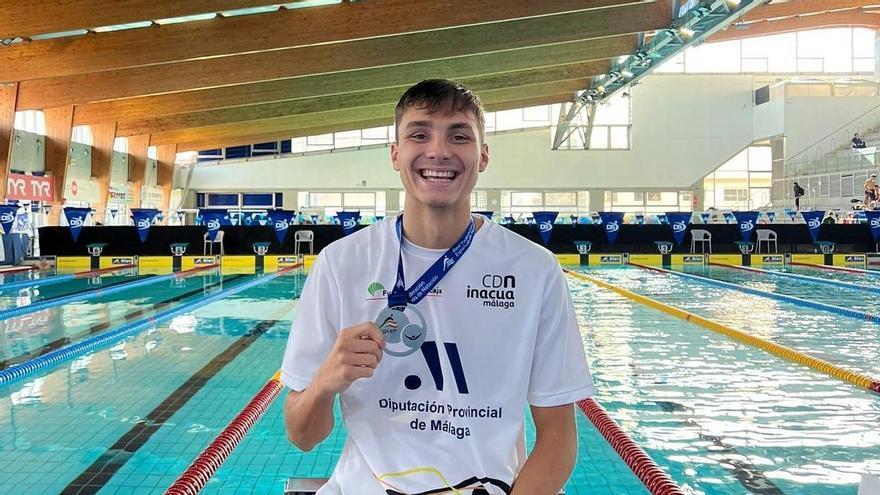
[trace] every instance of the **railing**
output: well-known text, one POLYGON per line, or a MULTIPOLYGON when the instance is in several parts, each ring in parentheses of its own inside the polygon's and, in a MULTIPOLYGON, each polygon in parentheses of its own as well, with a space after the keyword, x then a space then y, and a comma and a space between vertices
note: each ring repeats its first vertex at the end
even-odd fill
POLYGON ((880 123, 880 105, 876 105, 851 121, 836 129, 807 148, 786 160, 785 167, 785 177, 792 177, 834 171, 854 170, 866 166, 872 166, 875 162, 876 149, 872 152, 865 150, 850 150, 852 135, 857 132, 864 133, 869 130, 875 129, 880 123), (831 161, 832 169, 825 165, 825 161, 831 161))

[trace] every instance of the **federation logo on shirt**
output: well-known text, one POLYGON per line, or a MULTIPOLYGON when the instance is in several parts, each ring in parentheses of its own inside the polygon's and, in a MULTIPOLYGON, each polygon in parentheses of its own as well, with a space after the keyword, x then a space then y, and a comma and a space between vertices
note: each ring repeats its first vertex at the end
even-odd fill
MULTIPOLYGON (((368 300, 386 299, 390 293, 383 284, 377 281, 373 281, 367 288, 366 291, 372 297, 366 298, 368 300)), ((443 290, 439 287, 434 287, 428 294, 429 297, 437 297, 442 296, 443 290)))
POLYGON ((484 274, 480 280, 480 283, 475 286, 468 285, 466 289, 466 298, 481 300, 483 307, 490 307, 504 309, 515 308, 515 299, 516 279, 514 275, 484 274))

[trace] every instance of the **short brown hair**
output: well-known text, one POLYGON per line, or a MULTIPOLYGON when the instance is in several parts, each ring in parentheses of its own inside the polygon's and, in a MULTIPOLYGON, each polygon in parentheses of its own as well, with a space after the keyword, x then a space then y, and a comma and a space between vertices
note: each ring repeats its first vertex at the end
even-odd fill
POLYGON ((397 104, 395 111, 395 127, 399 128, 403 114, 408 107, 414 106, 425 109, 430 113, 445 110, 453 112, 472 112, 476 119, 481 142, 485 140, 485 116, 481 100, 468 88, 456 82, 443 79, 432 79, 421 81, 404 92, 397 104))

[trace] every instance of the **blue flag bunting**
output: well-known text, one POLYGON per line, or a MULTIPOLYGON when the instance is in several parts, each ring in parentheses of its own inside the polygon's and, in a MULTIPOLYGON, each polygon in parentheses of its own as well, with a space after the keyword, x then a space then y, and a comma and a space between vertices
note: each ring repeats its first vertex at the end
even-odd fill
POLYGON ((604 227, 609 244, 614 244, 620 227, 623 222, 624 212, 600 212, 598 213, 604 227))
POLYGON ((687 229, 691 221, 692 214, 689 212, 667 212, 666 215, 673 233, 676 244, 680 246, 684 240, 687 229))
POLYGON ((91 211, 91 208, 85 207, 64 207, 63 211, 68 223, 73 240, 77 242, 86 218, 91 211))
POLYGON ((865 211, 863 212, 867 219, 874 241, 877 242, 880 237, 880 211, 865 211))
POLYGON ((355 230, 359 222, 360 216, 360 211, 337 211, 337 218, 342 226, 344 235, 352 234, 355 230))
POLYGON ((640 225, 644 225, 645 221, 645 215, 643 214, 636 214, 635 216, 637 224, 640 225))
POLYGON ((207 229, 208 237, 210 241, 215 241, 217 234, 222 226, 230 225, 229 218, 226 209, 204 209, 200 209, 200 215, 202 218, 202 222, 206 225, 207 229))
POLYGON ((730 212, 725 212, 723 215, 724 218, 726 223, 736 223, 736 218, 734 214, 730 212))
POLYGON ((775 218, 775 212, 771 211, 767 211, 766 214, 769 222, 772 223, 774 222, 775 218))
POLYGON ((822 211, 806 211, 801 213, 805 221, 814 242, 817 241, 822 220, 826 212, 822 211))
POLYGON ((755 229, 759 212, 755 211, 749 211, 745 212, 734 212, 733 214, 739 225, 739 228, 744 242, 749 242, 755 229))
POLYGON ((710 213, 702 212, 704 213, 700 213, 700 216, 703 224, 708 224, 710 223, 711 215, 710 213))
POLYGON ((541 238, 545 245, 548 245, 550 239, 552 234, 553 227, 555 220, 559 213, 555 211, 541 211, 539 212, 533 212, 533 216, 538 227, 541 238))
POLYGON ((794 222, 797 214, 797 211, 792 209, 786 208, 785 211, 788 216, 789 216, 791 221, 794 222))
POLYGON ((666 214, 661 213, 656 215, 657 219, 660 224, 669 224, 669 219, 668 219, 666 214))
POLYGON ((269 219, 273 226, 279 244, 283 244, 287 232, 295 217, 296 212, 282 209, 275 209, 268 212, 269 219))
POLYGON ((141 242, 144 243, 148 235, 150 227, 158 214, 158 210, 153 208, 132 208, 131 213, 140 238, 141 242))
POLYGON ((16 217, 16 212, 18 209, 18 204, 11 204, 9 205, 0 205, 0 225, 2 225, 3 231, 6 234, 10 234, 12 231, 12 226, 15 221, 16 217))

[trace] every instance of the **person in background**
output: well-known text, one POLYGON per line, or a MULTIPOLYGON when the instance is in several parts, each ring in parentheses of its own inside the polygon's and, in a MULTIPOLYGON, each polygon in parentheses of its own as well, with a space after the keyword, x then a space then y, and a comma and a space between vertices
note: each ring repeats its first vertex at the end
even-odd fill
POLYGON ((862 149, 866 148, 866 144, 864 140, 859 136, 859 133, 855 133, 852 139, 852 148, 855 149, 862 149))
POLYGON ((795 181, 793 185, 793 190, 795 202, 795 207, 798 211, 800 207, 800 198, 805 195, 805 190, 795 181))
POLYGON ((869 204, 877 199, 877 185, 876 181, 877 177, 876 174, 871 174, 869 178, 865 181, 864 185, 865 203, 869 204))

